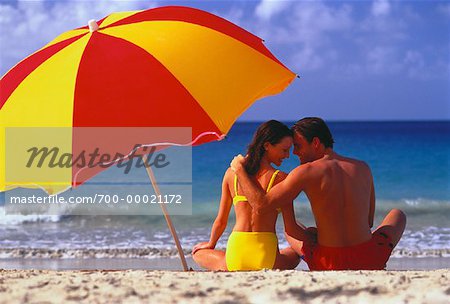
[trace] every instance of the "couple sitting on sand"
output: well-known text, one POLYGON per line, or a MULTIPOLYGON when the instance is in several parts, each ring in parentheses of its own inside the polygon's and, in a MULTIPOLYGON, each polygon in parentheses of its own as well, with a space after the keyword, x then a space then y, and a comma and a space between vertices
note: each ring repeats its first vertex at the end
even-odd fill
POLYGON ((194 245, 193 258, 200 266, 212 270, 234 271, 239 270, 284 269, 293 269, 299 264, 301 255, 311 270, 379 270, 384 269, 392 251, 402 236, 406 223, 406 217, 402 211, 395 209, 390 211, 377 229, 372 232, 375 207, 375 197, 373 180, 370 168, 364 162, 338 155, 333 149, 333 138, 325 122, 319 118, 304 118, 294 124, 291 130, 283 124, 274 120, 263 123, 258 129, 248 148, 247 157, 236 156, 224 176, 222 186, 222 195, 218 214, 212 228, 210 241, 194 245), (317 228, 311 227, 307 228, 295 220, 293 201, 303 190, 310 201, 317 228), (228 217, 233 204, 236 215, 236 223, 228 240, 226 251, 215 250, 215 245, 227 226, 228 217), (293 143, 295 153, 302 163, 288 174, 275 169, 272 165, 280 166, 284 158, 288 158, 293 143), (279 251, 275 228, 278 212, 282 213, 286 237, 291 247, 279 251))

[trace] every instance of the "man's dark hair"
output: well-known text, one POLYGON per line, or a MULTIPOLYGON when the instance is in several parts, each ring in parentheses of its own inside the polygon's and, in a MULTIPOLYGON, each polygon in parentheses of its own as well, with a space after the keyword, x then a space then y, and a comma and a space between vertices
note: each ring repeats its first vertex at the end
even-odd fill
POLYGON ((291 129, 295 132, 297 132, 303 136, 310 144, 315 136, 316 137, 319 138, 320 142, 327 148, 333 148, 334 141, 331 133, 328 127, 324 121, 320 118, 316 117, 306 117, 296 122, 291 129))

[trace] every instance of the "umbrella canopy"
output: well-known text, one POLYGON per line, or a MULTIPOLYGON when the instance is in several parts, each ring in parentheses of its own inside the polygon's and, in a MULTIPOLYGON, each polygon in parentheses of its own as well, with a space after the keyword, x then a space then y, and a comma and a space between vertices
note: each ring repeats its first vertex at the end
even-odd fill
MULTIPOLYGON (((5 128, 15 127, 192 127, 192 137, 190 143, 179 143, 194 145, 222 138, 228 132, 235 121, 256 99, 283 91, 295 77, 263 44, 261 39, 222 18, 200 10, 186 7, 163 7, 142 11, 114 13, 96 22, 91 20, 87 26, 66 32, 18 64, 2 77, 0 84, 0 169, 0 192, 18 185, 6 185, 5 176, 5 128)), ((36 185, 51 192, 75 185, 73 168, 67 168, 73 171, 67 175, 65 185, 36 185)), ((66 141, 76 150, 77 139, 75 134, 66 141)), ((123 151, 130 151, 133 147, 124 140, 123 151)), ((94 170, 84 181, 99 172, 94 170)), ((123 138, 115 137, 115 141, 122 142, 123 138)), ((24 184, 20 186, 32 187, 36 186, 24 184)))
MULTIPOLYGON (((0 81, 0 192, 18 187, 41 188, 50 193, 58 192, 81 184, 108 166, 62 165, 57 171, 38 166, 34 171, 23 164, 29 150, 18 144, 20 136, 27 145, 39 144, 41 140, 69 152, 70 157, 78 157, 78 152, 100 147, 108 152, 116 151, 126 155, 135 149, 136 140, 143 145, 162 143, 176 145, 195 145, 223 138, 237 118, 258 98, 282 92, 296 76, 274 57, 258 37, 219 17, 200 10, 184 7, 164 7, 143 11, 114 13, 99 21, 91 20, 87 26, 64 33, 11 69, 0 81), (188 139, 181 132, 146 132, 145 127, 191 127, 188 139), (19 160, 18 171, 12 165, 11 155, 19 160), (39 138, 41 128, 53 131, 39 138), (82 178, 78 178, 83 169, 82 178)), ((178 238, 165 206, 161 205, 181 258, 184 270, 188 267, 178 238)), ((146 168, 156 193, 160 192, 151 168, 146 163, 146 168)))

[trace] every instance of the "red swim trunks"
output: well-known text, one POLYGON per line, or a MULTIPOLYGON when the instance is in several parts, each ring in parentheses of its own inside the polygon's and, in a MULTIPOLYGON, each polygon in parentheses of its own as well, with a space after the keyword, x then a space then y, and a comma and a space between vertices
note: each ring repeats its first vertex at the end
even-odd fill
POLYGON ((303 254, 303 258, 311 270, 384 270, 393 248, 393 245, 390 237, 382 232, 380 232, 373 234, 372 239, 364 243, 348 247, 329 247, 317 245, 311 246, 307 244, 304 244, 302 250, 303 254))

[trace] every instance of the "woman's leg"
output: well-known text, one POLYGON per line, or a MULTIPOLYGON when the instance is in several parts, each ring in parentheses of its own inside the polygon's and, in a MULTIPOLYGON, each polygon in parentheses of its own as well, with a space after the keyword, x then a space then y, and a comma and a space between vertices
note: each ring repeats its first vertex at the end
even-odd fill
POLYGON ((283 270, 294 269, 297 267, 301 260, 299 255, 295 252, 295 250, 290 247, 286 248, 285 248, 280 251, 277 250, 277 254, 275 262, 273 269, 278 269, 283 270))
POLYGON ((212 249, 201 249, 196 252, 193 256, 194 261, 201 267, 209 270, 218 271, 227 271, 225 256, 225 251, 218 250, 212 249))

